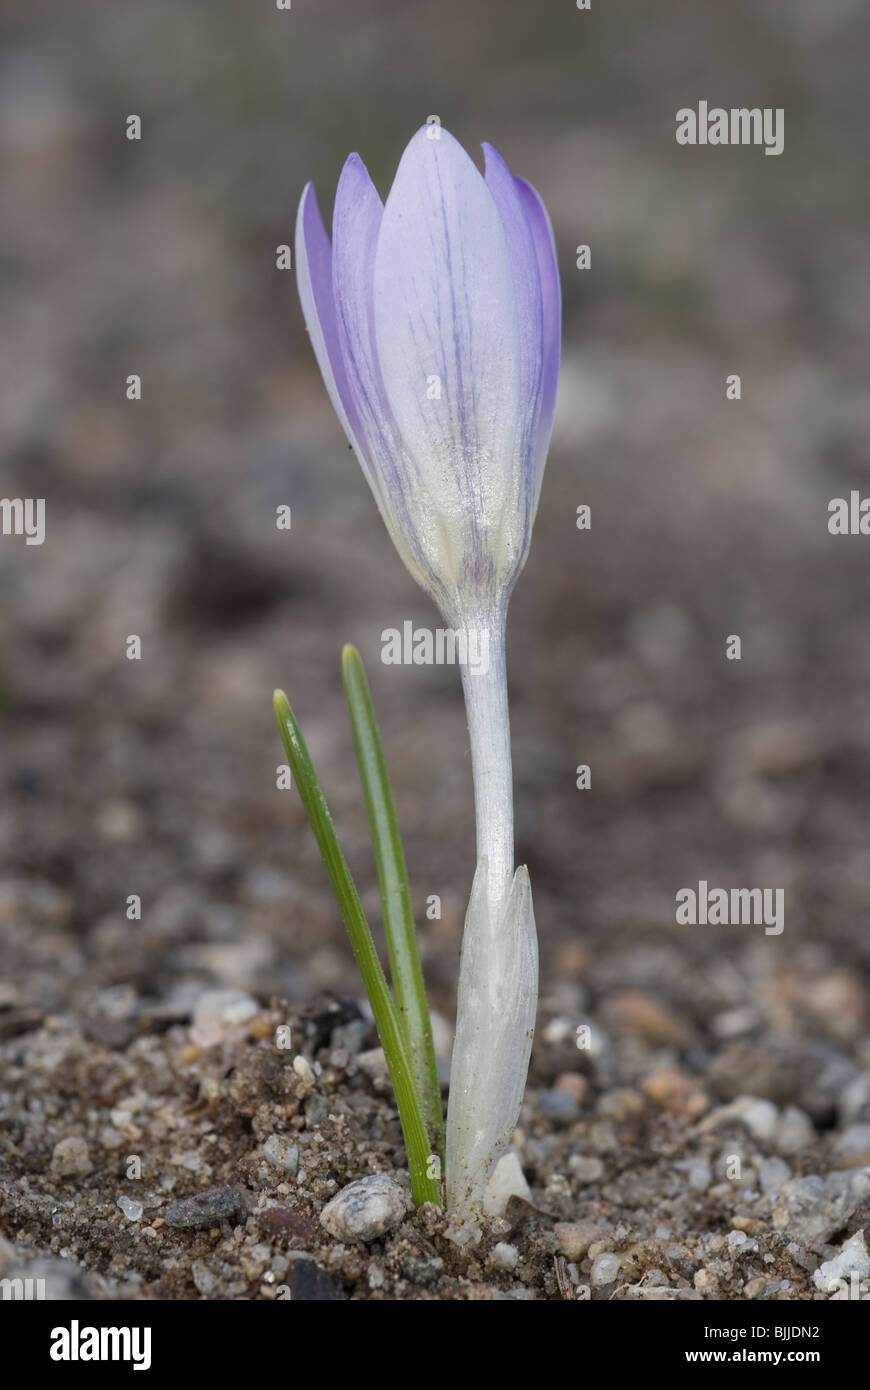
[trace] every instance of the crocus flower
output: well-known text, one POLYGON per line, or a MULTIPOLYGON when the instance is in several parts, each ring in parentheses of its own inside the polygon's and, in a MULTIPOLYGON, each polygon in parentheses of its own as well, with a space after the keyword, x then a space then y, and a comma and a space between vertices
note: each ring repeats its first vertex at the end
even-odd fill
POLYGON ((478 865, 465 925, 447 1131, 447 1190, 449 1205, 470 1215, 479 1211, 486 1180, 517 1119, 527 1070, 537 993, 537 949, 528 872, 514 869, 512 782, 504 655, 505 619, 509 595, 526 559, 552 425, 560 354, 560 291, 553 235, 543 202, 528 182, 514 177, 498 152, 485 144, 485 176, 446 130, 430 123, 415 134, 405 150, 384 205, 357 154, 348 156, 337 187, 330 245, 310 183, 303 193, 296 226, 296 265, 303 314, 329 395, 402 560, 454 627, 476 628, 487 640, 490 657, 485 674, 462 667, 475 789, 478 865))

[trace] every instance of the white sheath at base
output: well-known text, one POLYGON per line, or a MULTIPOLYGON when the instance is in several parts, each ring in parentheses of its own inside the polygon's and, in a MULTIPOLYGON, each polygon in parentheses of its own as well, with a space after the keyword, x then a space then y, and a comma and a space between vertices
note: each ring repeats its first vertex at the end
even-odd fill
POLYGON ((448 1209, 465 1219, 479 1220, 486 1184, 494 1166, 507 1147, 521 1108, 535 1024, 538 981, 538 949, 529 875, 524 865, 516 870, 503 914, 497 921, 490 921, 487 905, 485 858, 478 863, 466 916, 457 1000, 457 1030, 453 1048, 446 1134, 446 1184, 448 1209))

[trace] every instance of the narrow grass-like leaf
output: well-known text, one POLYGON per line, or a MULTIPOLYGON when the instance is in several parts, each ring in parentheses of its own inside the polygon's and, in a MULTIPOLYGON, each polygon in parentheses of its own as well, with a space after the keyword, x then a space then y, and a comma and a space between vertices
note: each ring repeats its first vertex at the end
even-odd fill
POLYGON ((407 1033, 416 1083, 433 1148, 440 1155, 443 1150, 443 1117, 431 1025, 417 943, 406 866, 384 754, 363 663, 355 647, 346 644, 342 656, 343 679, 375 853, 393 989, 398 1010, 407 1033))
POLYGON ((282 691, 276 691, 273 700, 276 717, 293 776, 327 870, 363 981, 384 1051, 395 1095, 407 1151, 413 1196, 416 1206, 428 1201, 440 1204, 440 1186, 433 1171, 432 1154, 413 1072, 410 1049, 400 1017, 385 978, 355 884, 337 839, 329 810, 303 738, 286 697, 282 691))

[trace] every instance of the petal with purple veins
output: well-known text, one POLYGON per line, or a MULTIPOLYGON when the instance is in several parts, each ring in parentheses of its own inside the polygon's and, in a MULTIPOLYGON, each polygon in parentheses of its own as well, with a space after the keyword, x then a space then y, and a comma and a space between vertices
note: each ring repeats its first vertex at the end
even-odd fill
POLYGON ((313 185, 309 183, 303 191, 297 216, 295 242, 298 292, 311 343, 334 409, 350 442, 360 458, 359 420, 355 411, 342 355, 333 295, 332 274, 332 250, 321 217, 313 185))
POLYGON ((416 474, 415 464, 407 458, 387 401, 375 341, 374 310, 374 261, 384 207, 361 158, 353 153, 346 161, 338 183, 333 218, 332 277, 339 341, 352 403, 365 441, 367 457, 360 460, 392 539, 408 565, 424 587, 437 589, 437 581, 412 513, 411 496, 416 474))
POLYGON ((518 312, 522 395, 526 410, 526 426, 529 440, 536 430, 539 412, 542 374, 542 294, 536 247, 520 189, 506 162, 491 145, 484 143, 486 181, 500 214, 506 237, 513 270, 518 312))
POLYGON ((374 343, 373 296, 374 257, 383 210, 380 198, 359 155, 351 154, 346 161, 338 183, 333 215, 332 260, 332 283, 338 338, 354 412, 361 425, 371 458, 361 462, 380 505, 384 487, 379 474, 395 473, 394 454, 386 404, 374 343))
POLYGON ((468 542, 479 555, 487 547, 474 544, 475 533, 497 522, 514 478, 522 413, 518 320, 511 260, 499 212, 484 179, 460 145, 443 129, 430 139, 431 125, 418 132, 406 148, 385 207, 374 262, 374 308, 377 351, 392 417, 452 537, 463 545, 466 555, 452 557, 453 567, 468 561, 468 542))
POLYGON ((541 407, 538 431, 536 494, 539 490, 552 428, 559 371, 561 344, 561 291, 555 242, 551 222, 544 203, 533 186, 521 177, 516 182, 527 214, 535 245, 538 262, 542 295, 543 323, 543 359, 541 407))

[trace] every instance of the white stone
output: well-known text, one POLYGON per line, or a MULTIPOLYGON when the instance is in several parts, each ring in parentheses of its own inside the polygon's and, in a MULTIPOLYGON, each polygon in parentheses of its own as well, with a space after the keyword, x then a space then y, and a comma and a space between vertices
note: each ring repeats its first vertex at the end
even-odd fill
POLYGON ((516 1196, 528 1202, 531 1202, 531 1191, 522 1170, 519 1157, 516 1151, 511 1149, 499 1159, 488 1181, 483 1202, 486 1217, 497 1218, 504 1215, 511 1197, 516 1196))
POLYGON ((117 1202, 119 1208, 128 1220, 135 1222, 139 1221, 143 1213, 143 1208, 142 1204, 126 1196, 121 1196, 117 1202))
POLYGON ((574 1039, 576 1031, 576 1022, 570 1018, 556 1017, 551 1020, 545 1025, 542 1035, 545 1042, 552 1045, 558 1045, 574 1039))
POLYGON ((494 1247, 492 1253, 492 1262, 497 1268, 510 1271, 516 1268, 519 1258, 519 1252, 516 1246, 503 1242, 498 1242, 494 1247))
POLYGON ((314 1084, 315 1080, 315 1073, 307 1059, 302 1054, 298 1054, 294 1057, 293 1064, 293 1069, 296 1074, 301 1080, 314 1084))
POLYGON ((610 1252, 601 1252, 594 1259, 590 1276, 591 1284, 598 1287, 613 1283, 620 1273, 621 1265, 620 1257, 610 1252))
POLYGON ((84 1177, 94 1170, 90 1158, 88 1146, 82 1137, 71 1136, 60 1140, 53 1148, 51 1165, 54 1171, 61 1177, 84 1177))
POLYGON ((780 1116, 777 1106, 767 1099, 745 1098, 742 1110, 738 1117, 757 1141, 765 1143, 774 1140, 780 1121, 780 1116))
POLYGON ((790 1104, 784 1110, 776 1131, 775 1140, 775 1148, 781 1154, 797 1154, 807 1147, 815 1139, 815 1131, 809 1116, 800 1108, 790 1104))
POLYGON ((569 1169, 579 1182, 586 1184, 598 1181, 603 1177, 605 1170, 604 1165, 601 1159, 593 1156, 579 1155, 572 1155, 568 1162, 569 1169))
POLYGON ((855 1274, 859 1281, 870 1276, 870 1257, 868 1253, 863 1230, 861 1230, 844 1243, 839 1253, 832 1259, 820 1265, 813 1275, 814 1283, 819 1290, 830 1295, 837 1292, 836 1285, 839 1280, 849 1281, 851 1275, 855 1274))
POLYGON ((383 1049, 379 1047, 358 1053, 356 1063, 360 1070, 372 1080, 377 1081, 388 1080, 389 1076, 385 1055, 383 1049))
POLYGON ((409 1200, 404 1189, 387 1175, 375 1175, 353 1182, 339 1192, 322 1210, 320 1220, 324 1229, 338 1240, 351 1243, 372 1241, 398 1225, 404 1219, 409 1207, 409 1200))
POLYGON ((207 990, 201 994, 194 1007, 190 1037, 192 1041, 202 1047, 214 1046, 222 1041, 230 1033, 239 1031, 247 1022, 259 1012, 259 1005, 248 993, 237 989, 207 990))

